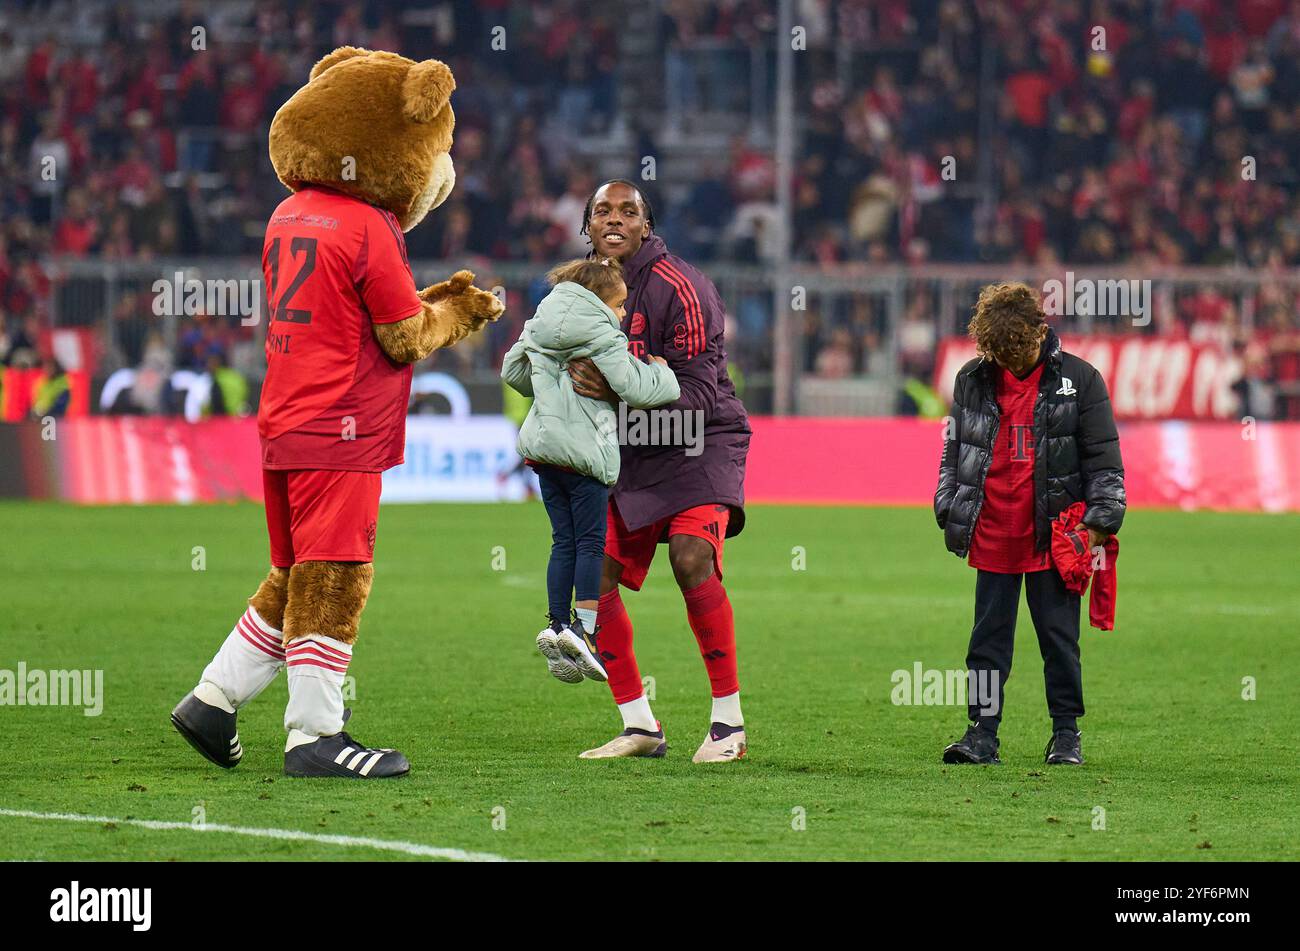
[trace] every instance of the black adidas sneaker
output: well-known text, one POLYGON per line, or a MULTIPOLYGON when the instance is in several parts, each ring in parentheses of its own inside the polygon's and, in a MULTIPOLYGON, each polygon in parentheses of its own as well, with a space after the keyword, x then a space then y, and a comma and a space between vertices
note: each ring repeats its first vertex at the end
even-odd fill
POLYGON ((390 778, 406 775, 410 770, 410 764, 404 755, 396 750, 367 748, 344 731, 331 736, 313 738, 299 730, 291 730, 285 756, 285 775, 301 777, 336 777, 362 779, 390 778))
POLYGON ((1001 761, 998 756, 999 740, 995 734, 971 725, 962 738, 946 747, 943 753, 943 763, 951 764, 999 765, 1001 761))
MULTIPOLYGON (((175 706, 170 718, 174 727, 193 748, 212 763, 227 769, 235 767, 242 758, 242 749, 237 730, 237 714, 205 701, 197 696, 195 691, 191 691, 175 706)), ((208 688, 215 689, 209 684, 201 684, 196 690, 201 692, 208 688)))
POLYGON ((1044 751, 1045 763, 1051 765, 1082 765, 1084 761, 1081 751, 1081 735, 1077 730, 1065 729, 1059 729, 1054 731, 1044 751))

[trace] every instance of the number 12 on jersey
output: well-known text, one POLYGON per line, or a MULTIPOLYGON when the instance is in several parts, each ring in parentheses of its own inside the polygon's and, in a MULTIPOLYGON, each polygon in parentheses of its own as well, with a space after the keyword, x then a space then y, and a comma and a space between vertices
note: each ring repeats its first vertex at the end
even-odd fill
POLYGON ((268 304, 272 314, 271 320, 308 325, 313 317, 309 309, 293 308, 289 306, 294 296, 315 269, 317 252, 317 238, 296 237, 290 238, 290 257, 294 260, 301 259, 297 270, 281 298, 276 298, 280 275, 280 250, 281 240, 278 236, 271 243, 268 249, 270 272, 270 286, 268 296, 268 304))

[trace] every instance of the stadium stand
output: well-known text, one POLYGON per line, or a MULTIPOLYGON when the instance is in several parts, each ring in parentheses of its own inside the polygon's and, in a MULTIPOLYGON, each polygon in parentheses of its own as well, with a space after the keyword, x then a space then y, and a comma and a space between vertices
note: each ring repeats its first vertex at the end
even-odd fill
MULTIPOLYGON (((0 12, 0 360, 26 369, 51 360, 43 335, 52 326, 88 329, 99 382, 123 367, 140 371, 108 409, 183 413, 166 382, 176 371, 244 375, 254 391, 221 402, 254 406, 261 361, 257 330, 217 318, 176 330, 150 319, 151 281, 163 261, 258 258, 267 212, 284 196, 265 155, 265 126, 317 57, 342 41, 446 58, 461 81, 454 157, 462 173, 451 201, 408 237, 412 261, 465 263, 514 294, 509 318, 477 345, 435 355, 431 368, 487 378, 540 294, 539 275, 556 259, 586 250, 578 228, 586 195, 602 175, 628 173, 643 155, 658 158, 654 193, 664 234, 677 251, 714 269, 733 316, 730 350, 759 404, 773 360, 773 293, 760 277, 772 254, 775 176, 771 124, 775 21, 769 4, 747 0, 614 5, 447 0, 401 4, 369 2, 49 4, 17 0, 0 12), (492 55, 493 28, 504 27, 510 54, 492 55)), ((877 376, 929 379, 939 339, 960 332, 976 286, 998 267, 1009 277, 1065 266, 1180 277, 1159 292, 1152 324, 1103 328, 1214 343, 1240 358, 1242 411, 1300 419, 1300 287, 1289 273, 1300 263, 1300 3, 1295 0, 1118 0, 978 3, 973 0, 807 0, 798 7, 808 46, 797 68, 793 254, 809 276, 864 266, 899 275, 899 296, 843 284, 817 295, 796 331, 798 372, 823 383, 877 376)), ((1093 322, 1065 319, 1065 329, 1095 332, 1093 322)))

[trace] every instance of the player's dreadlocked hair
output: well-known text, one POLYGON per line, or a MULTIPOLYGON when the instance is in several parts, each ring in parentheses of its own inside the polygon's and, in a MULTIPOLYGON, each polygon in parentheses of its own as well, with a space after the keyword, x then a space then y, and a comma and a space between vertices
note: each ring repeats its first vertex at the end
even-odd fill
POLYGON ((1041 329, 1046 323, 1038 297, 1030 287, 1023 283, 1000 283, 985 286, 981 291, 968 328, 969 335, 975 342, 978 354, 987 359, 991 359, 1004 366, 1015 366, 1035 362, 1041 345, 1041 329))
POLYGON ((584 211, 580 235, 589 235, 589 224, 595 197, 602 187, 612 184, 622 184, 636 191, 643 208, 645 218, 653 232, 656 224, 653 210, 650 202, 640 187, 633 182, 623 179, 613 179, 601 183, 593 190, 586 203, 584 211))
POLYGON ((612 300, 615 293, 623 283, 622 265, 616 260, 610 259, 599 260, 587 259, 576 259, 556 266, 548 272, 546 278, 551 287, 563 282, 574 282, 590 291, 603 301, 612 300))

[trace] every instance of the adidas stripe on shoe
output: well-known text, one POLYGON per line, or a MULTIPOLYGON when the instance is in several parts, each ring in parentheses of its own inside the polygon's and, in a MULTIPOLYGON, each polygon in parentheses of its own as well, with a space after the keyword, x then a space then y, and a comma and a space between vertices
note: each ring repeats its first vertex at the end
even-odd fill
POLYGON ((369 748, 358 742, 345 732, 326 737, 313 737, 298 730, 292 730, 286 747, 284 771, 286 775, 301 777, 332 777, 362 779, 390 778, 405 775, 410 772, 410 765, 404 754, 389 748, 369 748))

